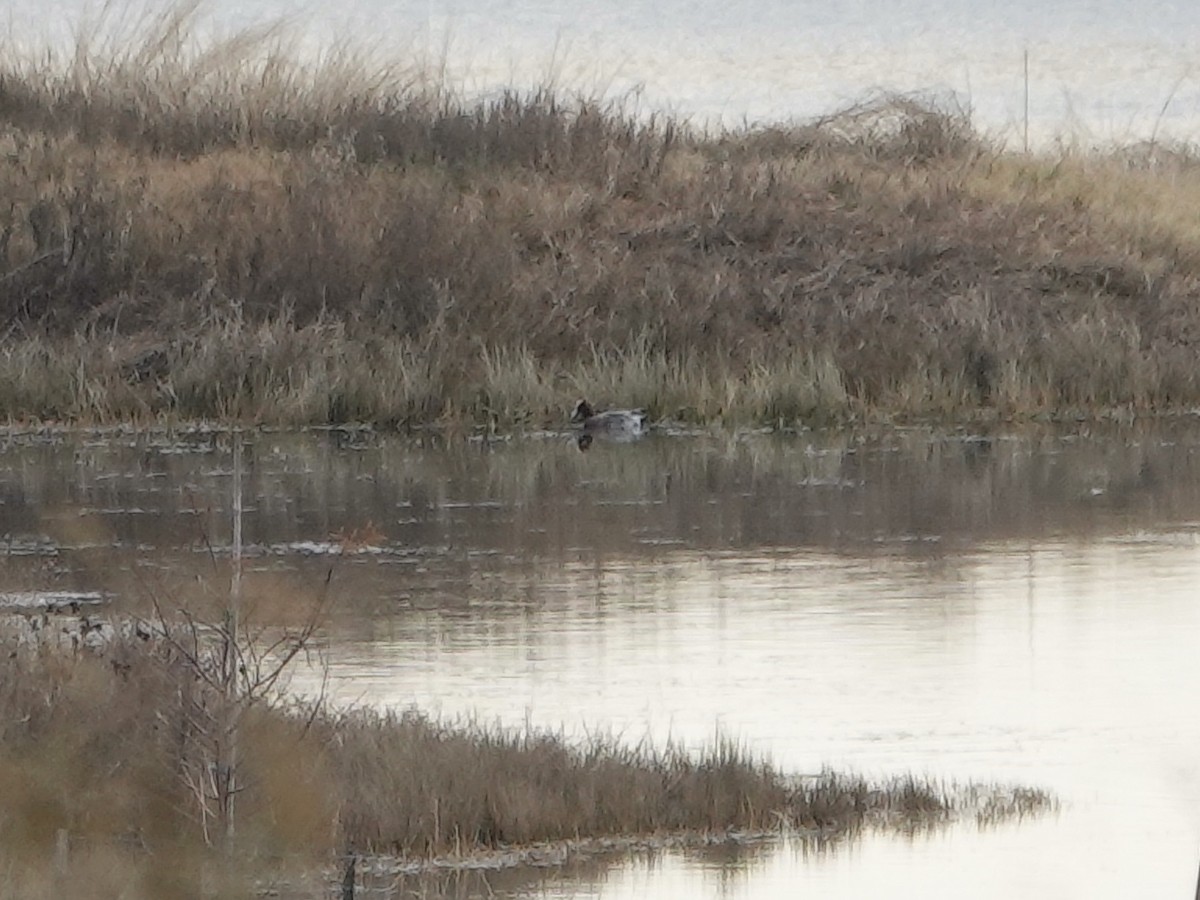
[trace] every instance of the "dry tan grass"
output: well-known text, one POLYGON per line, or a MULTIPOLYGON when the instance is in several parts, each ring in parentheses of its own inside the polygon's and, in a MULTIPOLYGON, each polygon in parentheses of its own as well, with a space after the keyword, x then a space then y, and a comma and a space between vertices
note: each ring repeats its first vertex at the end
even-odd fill
MULTIPOLYGON (((55 896, 67 884, 89 884, 89 896, 189 897, 223 868, 233 897, 251 880, 327 865, 340 851, 422 857, 617 835, 773 831, 783 824, 828 836, 874 825, 908 827, 947 820, 963 796, 973 803, 980 797, 909 778, 882 785, 832 773, 797 781, 753 757, 731 740, 721 738, 697 755, 670 748, 634 747, 600 736, 580 745, 548 733, 516 733, 469 723, 441 723, 417 713, 292 709, 283 701, 250 707, 242 724, 237 867, 214 866, 184 774, 193 765, 197 742, 195 674, 162 644, 120 638, 99 652, 3 648, 0 680, 0 889, 23 896, 55 896), (67 870, 55 873, 55 846, 60 829, 71 836, 67 870)), ((986 791, 988 820, 1045 809, 1051 801, 1041 792, 986 791)))
POLYGON ((342 47, 317 67, 299 66, 278 33, 246 34, 200 46, 189 29, 191 8, 184 6, 108 41, 89 31, 70 60, 29 62, 10 49, 0 56, 0 185, 10 204, 0 212, 0 412, 11 418, 125 419, 227 417, 293 424, 361 420, 395 424, 453 419, 500 427, 557 421, 576 392, 686 419, 782 423, 863 418, 1000 416, 1184 408, 1200 402, 1194 346, 1199 337, 1200 233, 1192 213, 1200 193, 1200 167, 1189 152, 1156 147, 1042 158, 1001 153, 974 134, 964 113, 883 97, 810 125, 709 136, 585 100, 566 102, 546 92, 467 104, 414 71, 369 61, 342 47))

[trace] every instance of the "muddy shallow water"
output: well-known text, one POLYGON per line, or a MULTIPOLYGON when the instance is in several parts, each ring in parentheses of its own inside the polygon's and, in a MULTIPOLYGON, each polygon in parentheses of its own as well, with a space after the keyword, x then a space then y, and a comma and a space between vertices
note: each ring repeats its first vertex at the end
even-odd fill
MULTIPOLYGON (((335 701, 418 706, 445 715, 697 746, 723 731, 798 773, 833 766, 880 774, 915 771, 941 778, 1013 781, 1050 788, 1065 802, 1055 817, 979 831, 972 823, 924 837, 873 836, 818 852, 800 845, 664 854, 536 873, 462 877, 421 887, 434 896, 662 897, 889 896, 954 897, 1191 896, 1200 848, 1200 589, 1200 426, 1184 423, 1143 429, 968 435, 911 430, 871 434, 668 436, 580 453, 564 435, 493 444, 375 437, 368 432, 265 433, 247 438, 248 603, 262 622, 295 620, 329 573, 332 609, 322 648, 335 701)), ((221 592, 229 542, 230 455, 220 435, 12 435, 0 442, 0 604, 19 605, 44 592, 82 592, 90 600, 144 609, 147 596, 199 605, 221 592)), ((297 674, 292 689, 317 690, 318 676, 297 674)), ((384 878, 378 896, 403 889, 384 878)))

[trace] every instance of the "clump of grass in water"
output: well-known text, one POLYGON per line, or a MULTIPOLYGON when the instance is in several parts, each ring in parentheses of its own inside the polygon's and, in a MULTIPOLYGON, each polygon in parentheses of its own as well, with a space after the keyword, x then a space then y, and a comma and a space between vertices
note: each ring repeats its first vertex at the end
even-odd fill
MULTIPOLYGON (((850 833, 865 826, 945 821, 961 807, 952 794, 912 777, 881 785, 829 772, 815 779, 793 780, 726 737, 698 753, 626 744, 601 736, 576 744, 559 735, 437 721, 417 712, 300 710, 284 701, 251 709, 244 724, 238 847, 245 878, 261 879, 276 871, 326 865, 342 850, 417 858, 628 835, 700 835, 777 832, 782 824, 823 836, 850 833)), ((195 816, 195 801, 181 777, 195 736, 184 697, 192 675, 154 644, 131 639, 112 643, 101 654, 60 652, 46 646, 0 658, 0 782, 6 806, 0 821, 0 863, 9 887, 23 896, 54 895, 44 876, 52 871, 57 833, 66 828, 74 848, 66 883, 106 884, 120 872, 122 897, 185 895, 197 882, 206 853, 195 816)), ((1046 796, 1028 790, 1007 795, 1014 811, 1035 812, 1046 806, 1046 796)), ((987 815, 1003 816, 1005 794, 996 791, 987 815)))

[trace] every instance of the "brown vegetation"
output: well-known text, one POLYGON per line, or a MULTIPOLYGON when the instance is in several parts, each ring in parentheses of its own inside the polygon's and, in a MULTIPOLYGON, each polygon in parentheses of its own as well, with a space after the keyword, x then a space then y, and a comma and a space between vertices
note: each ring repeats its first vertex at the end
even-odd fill
POLYGON ((184 7, 109 45, 88 36, 68 62, 31 62, 8 50, 0 59, 0 290, 0 412, 10 419, 134 420, 227 417, 292 424, 352 421, 399 424, 448 419, 503 426, 556 421, 578 393, 680 420, 784 423, 901 416, 1004 416, 1187 408, 1200 402, 1194 342, 1199 334, 1200 236, 1192 216, 1200 180, 1194 156, 1160 149, 1038 157, 1004 154, 972 131, 966 115, 891 98, 810 124, 705 137, 669 120, 631 117, 618 107, 538 93, 470 104, 429 86, 416 72, 355 62, 348 49, 306 69, 270 38, 246 35, 196 48, 184 7))
MULTIPOLYGON (((260 884, 272 874, 328 865, 338 852, 385 853, 404 858, 461 855, 538 843, 626 835, 774 831, 785 825, 826 837, 873 825, 924 825, 947 820, 959 803, 994 818, 1043 810, 1050 800, 1039 792, 958 793, 909 778, 882 785, 829 773, 797 782, 723 739, 696 756, 675 749, 633 748, 603 737, 579 747, 554 734, 520 734, 470 724, 448 725, 411 712, 401 714, 288 708, 282 701, 248 707, 242 725, 237 858, 260 884)), ((0 894, 62 897, 65 885, 88 883, 90 897, 195 897, 214 852, 190 776, 208 756, 196 718, 205 706, 194 666, 160 642, 118 638, 98 652, 3 644, 0 676, 0 894), (55 875, 55 847, 63 831, 71 841, 69 864, 55 875)))
POLYGON ((129 56, 35 72, 9 61, 0 89, 8 161, 0 303, 8 322, 2 363, 16 389, 1 401, 10 417, 236 416, 297 422, 363 419, 398 423, 452 414, 505 421, 545 417, 575 390, 641 401, 660 415, 784 420, 864 410, 958 413, 989 405, 1006 411, 1193 403, 1190 228, 1150 205, 1190 168, 1173 161, 1170 173, 1133 171, 1121 160, 1020 160, 998 155, 972 134, 964 118, 907 104, 881 105, 802 128, 700 140, 668 122, 634 122, 614 110, 537 94, 468 107, 363 71, 323 70, 311 76, 268 54, 249 94, 239 56, 263 49, 250 41, 187 56, 171 19, 129 56))

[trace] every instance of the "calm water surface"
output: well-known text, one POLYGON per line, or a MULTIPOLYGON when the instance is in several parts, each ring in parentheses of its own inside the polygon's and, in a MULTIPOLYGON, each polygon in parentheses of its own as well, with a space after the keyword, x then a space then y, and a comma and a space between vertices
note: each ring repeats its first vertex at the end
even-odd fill
MULTIPOLYGON (((1029 117, 1032 142, 1043 145, 1060 136, 1086 144, 1170 137, 1194 142, 1200 134, 1200 79, 1195 50, 1200 40, 1200 5, 1169 0, 1062 0, 1058 2, 970 0, 688 0, 347 0, 337 3, 285 0, 210 0, 201 18, 206 27, 224 32, 282 18, 317 51, 339 35, 391 59, 412 60, 447 72, 451 83, 474 95, 550 82, 566 90, 628 98, 637 109, 672 111, 698 122, 727 124, 806 119, 840 108, 874 90, 931 91, 973 109, 978 125, 1020 147, 1025 121, 1024 53, 1029 53, 1029 117)), ((23 46, 63 40, 101 5, 97 0, 11 0, 5 11, 12 39, 23 46)), ((161 9, 162 2, 133 0, 115 9, 161 9)))
MULTIPOLYGON (((254 554, 246 591, 262 622, 294 618, 331 568, 334 605, 323 648, 335 701, 419 707, 446 715, 697 746, 724 732, 797 773, 833 766, 880 776, 914 771, 940 778, 1016 782, 1048 787, 1065 801, 1058 816, 980 832, 972 823, 919 839, 878 835, 821 852, 788 844, 721 854, 670 854, 487 883, 455 882, 445 896, 647 897, 906 896, 940 898, 1191 897, 1200 853, 1200 591, 1200 425, 1065 434, 944 435, 922 431, 792 436, 667 436, 579 453, 565 436, 547 436, 494 445, 382 438, 365 433, 258 434, 249 447, 247 538, 254 554), (332 554, 347 535, 366 543, 351 555, 332 554)), ((7 554, 0 559, 0 591, 99 590, 134 608, 149 594, 196 602, 222 587, 229 536, 230 457, 224 440, 208 435, 12 436, 0 443, 0 516, 7 554)), ((295 679, 295 690, 316 690, 312 674, 295 679)))

